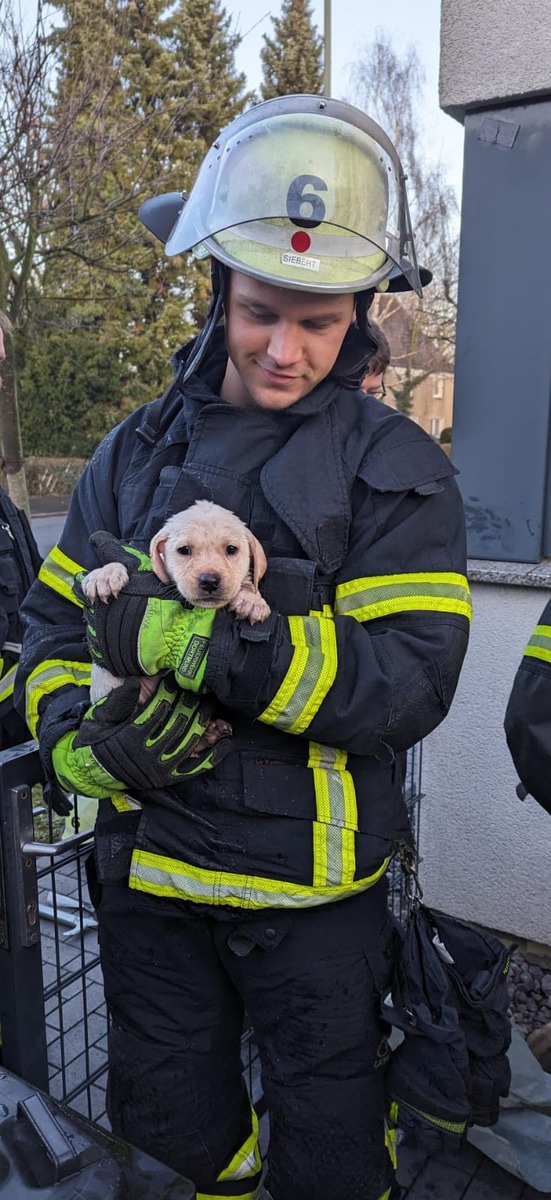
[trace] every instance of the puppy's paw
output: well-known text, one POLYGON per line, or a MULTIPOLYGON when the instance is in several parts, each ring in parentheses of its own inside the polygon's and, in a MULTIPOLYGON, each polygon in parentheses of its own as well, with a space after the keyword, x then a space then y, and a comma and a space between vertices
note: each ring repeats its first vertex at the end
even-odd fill
POLYGON ((230 609, 235 612, 240 619, 248 619, 251 624, 262 622, 267 619, 271 611, 269 606, 263 597, 257 592, 243 588, 229 605, 230 609))
POLYGON ((87 574, 82 581, 82 589, 87 598, 92 601, 100 600, 106 604, 111 598, 116 598, 124 586, 128 583, 129 576, 125 565, 113 562, 94 570, 87 574))

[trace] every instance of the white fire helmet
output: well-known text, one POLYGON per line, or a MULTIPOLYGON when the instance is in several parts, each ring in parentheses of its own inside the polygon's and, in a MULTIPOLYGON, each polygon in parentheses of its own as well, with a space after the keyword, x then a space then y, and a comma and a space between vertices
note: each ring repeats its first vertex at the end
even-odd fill
POLYGON ((373 288, 383 291, 411 288, 419 293, 431 276, 417 265, 406 194, 405 177, 397 154, 385 131, 360 110, 345 102, 306 95, 291 95, 266 101, 250 109, 223 130, 206 156, 189 196, 177 192, 159 196, 141 205, 140 218, 146 227, 165 243, 168 257, 192 250, 198 256, 210 255, 226 266, 270 284, 317 293, 352 293, 373 288))

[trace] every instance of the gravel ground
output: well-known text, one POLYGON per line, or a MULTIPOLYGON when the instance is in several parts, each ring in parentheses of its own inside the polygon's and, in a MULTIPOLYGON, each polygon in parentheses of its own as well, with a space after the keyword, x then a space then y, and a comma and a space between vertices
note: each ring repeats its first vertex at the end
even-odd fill
POLYGON ((528 962, 517 949, 512 956, 509 975, 510 1015, 521 1032, 526 1035, 551 1021, 551 965, 541 966, 528 962))

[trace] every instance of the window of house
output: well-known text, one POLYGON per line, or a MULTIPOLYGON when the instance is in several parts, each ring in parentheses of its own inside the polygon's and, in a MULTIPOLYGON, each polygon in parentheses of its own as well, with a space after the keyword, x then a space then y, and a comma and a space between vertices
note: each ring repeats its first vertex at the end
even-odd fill
POLYGON ((439 375, 433 375, 433 398, 438 399, 443 398, 444 390, 444 381, 443 376, 439 375))
POLYGON ((434 437, 438 437, 442 429, 443 419, 439 417, 435 418, 431 418, 429 424, 429 429, 430 435, 434 437))

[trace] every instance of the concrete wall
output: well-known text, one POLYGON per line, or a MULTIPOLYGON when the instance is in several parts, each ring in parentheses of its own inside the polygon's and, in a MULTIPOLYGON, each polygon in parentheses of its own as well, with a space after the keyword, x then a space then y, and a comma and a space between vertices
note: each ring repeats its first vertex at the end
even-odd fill
POLYGON ((466 109, 551 93, 551 5, 548 0, 441 0, 440 106, 461 120, 466 109))
POLYGON ((521 803, 515 794, 517 776, 508 753, 503 730, 503 718, 513 678, 525 646, 550 594, 542 588, 476 583, 472 585, 474 613, 471 641, 452 710, 445 722, 425 742, 423 760, 423 789, 426 794, 421 806, 421 878, 427 902, 461 918, 551 946, 551 817, 530 797, 521 803))

